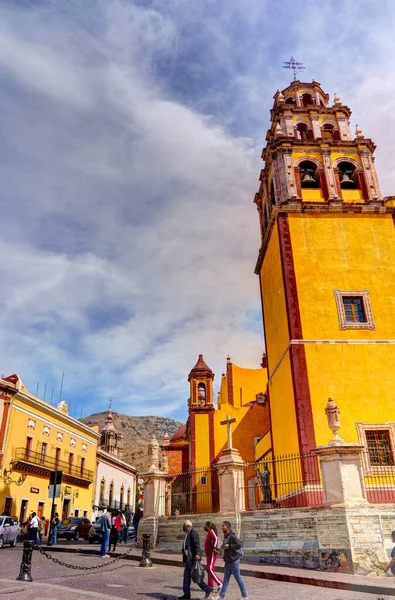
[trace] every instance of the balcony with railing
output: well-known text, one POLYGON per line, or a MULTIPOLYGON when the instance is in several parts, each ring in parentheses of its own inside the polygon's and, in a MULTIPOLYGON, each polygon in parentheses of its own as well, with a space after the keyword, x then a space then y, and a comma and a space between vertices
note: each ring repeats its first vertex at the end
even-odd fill
POLYGON ((62 478, 63 482, 80 486, 81 487, 88 487, 93 482, 94 476, 93 471, 80 466, 63 461, 51 456, 24 448, 16 449, 12 467, 13 471, 24 472, 30 473, 49 478, 49 474, 56 469, 62 472, 62 478))

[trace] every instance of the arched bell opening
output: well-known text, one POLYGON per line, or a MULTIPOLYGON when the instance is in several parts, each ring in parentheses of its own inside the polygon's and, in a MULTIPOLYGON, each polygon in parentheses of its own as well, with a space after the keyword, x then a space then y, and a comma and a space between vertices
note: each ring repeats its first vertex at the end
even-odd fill
POLYGON ((292 97, 290 97, 286 99, 285 104, 290 105, 296 106, 295 105, 295 99, 292 97))
POLYGON ((272 180, 270 188, 270 196, 271 204, 274 205, 276 204, 275 193, 274 187, 274 183, 272 180))
POLYGON ((312 95, 308 93, 306 93, 302 95, 302 106, 305 107, 315 105, 315 103, 312 95))
POLYGON ((300 182, 301 188, 312 189, 316 189, 320 188, 320 183, 316 164, 311 161, 305 160, 307 161, 303 161, 299 164, 300 182))
POLYGON ((340 140, 340 134, 339 130, 334 127, 334 125, 330 124, 324 124, 322 128, 322 138, 327 139, 340 140))
POLYGON ((296 139, 301 140, 313 139, 313 133, 306 123, 298 123, 295 130, 295 135, 296 139))
POLYGON ((339 177, 340 185, 341 189, 359 189, 357 173, 356 167, 352 163, 345 161, 341 161, 337 166, 339 177))

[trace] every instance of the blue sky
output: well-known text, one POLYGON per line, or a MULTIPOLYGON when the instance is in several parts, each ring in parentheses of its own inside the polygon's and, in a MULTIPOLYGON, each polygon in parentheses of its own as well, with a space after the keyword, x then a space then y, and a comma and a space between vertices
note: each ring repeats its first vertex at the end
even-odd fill
POLYGON ((0 273, 3 292, 0 302, 0 372, 7 374, 17 372, 31 391, 55 388, 54 397, 58 398, 61 375, 65 372, 64 398, 71 401, 73 415, 105 409, 111 396, 115 410, 137 415, 156 414, 185 419, 188 394, 187 374, 201 352, 216 374, 217 386, 229 352, 236 365, 258 367, 263 349, 258 284, 253 271, 259 245, 258 221, 253 201, 262 164, 260 158, 274 92, 287 86, 292 76, 281 66, 292 54, 307 65, 303 80, 317 79, 332 98, 335 91, 353 111, 353 120, 378 144, 377 166, 384 195, 395 193, 395 64, 395 5, 394 1, 240 0, 139 0, 2 1, 0 8, 0 194, 2 230, 0 273))

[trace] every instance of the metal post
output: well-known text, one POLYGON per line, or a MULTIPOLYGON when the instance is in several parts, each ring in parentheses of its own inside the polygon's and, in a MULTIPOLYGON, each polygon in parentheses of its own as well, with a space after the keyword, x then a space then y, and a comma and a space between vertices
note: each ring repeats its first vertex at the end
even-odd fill
POLYGON ((53 489, 52 502, 50 518, 48 537, 47 542, 47 546, 52 546, 53 544, 53 522, 54 516, 55 500, 56 496, 57 478, 58 469, 57 468, 55 469, 54 484, 53 489))
POLYGON ((24 541, 23 553, 19 576, 15 579, 21 581, 32 582, 33 580, 31 574, 31 566, 33 549, 35 544, 34 541, 24 541))
POLYGON ((143 534, 143 546, 142 557, 139 566, 142 567, 152 567, 153 565, 152 561, 150 557, 150 552, 151 534, 147 533, 148 534, 143 534))

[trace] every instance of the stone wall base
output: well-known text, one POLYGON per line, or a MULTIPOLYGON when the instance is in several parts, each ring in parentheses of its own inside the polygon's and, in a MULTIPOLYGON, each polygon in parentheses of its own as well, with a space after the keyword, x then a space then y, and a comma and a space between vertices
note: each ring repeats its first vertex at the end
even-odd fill
POLYGON ((395 505, 370 506, 368 507, 345 507, 310 509, 272 509, 238 513, 221 513, 201 515, 182 515, 178 517, 159 518, 157 525, 157 551, 180 553, 184 534, 182 527, 185 519, 189 518, 199 533, 202 545, 205 537, 204 527, 205 521, 213 521, 221 532, 222 520, 229 520, 235 533, 243 540, 245 554, 243 560, 272 564, 277 564, 341 572, 352 572, 369 575, 383 575, 383 565, 388 562, 393 545, 391 541, 391 531, 395 530, 395 505))

